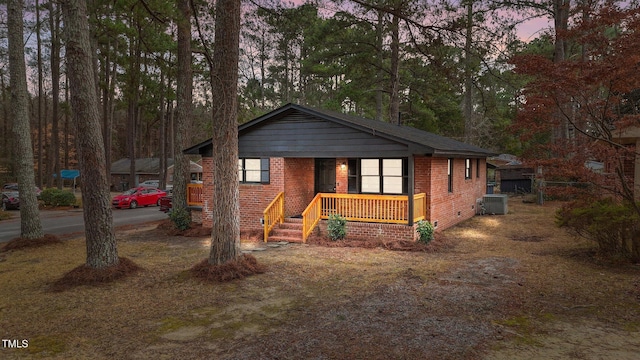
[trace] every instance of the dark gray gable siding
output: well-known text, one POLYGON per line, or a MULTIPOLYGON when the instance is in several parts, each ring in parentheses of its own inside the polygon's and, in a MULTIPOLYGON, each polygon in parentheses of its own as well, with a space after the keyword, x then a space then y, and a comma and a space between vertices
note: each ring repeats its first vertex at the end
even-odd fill
POLYGON ((334 119, 334 121, 341 121, 350 126, 373 130, 381 136, 396 139, 401 142, 411 144, 414 149, 415 154, 440 156, 461 157, 469 156, 472 157, 486 157, 494 154, 488 150, 469 144, 449 138, 407 126, 390 124, 386 122, 373 120, 351 115, 320 109, 306 109, 306 111, 312 112, 334 119))
POLYGON ((408 145, 377 136, 372 132, 366 132, 295 111, 292 111, 280 118, 250 127, 240 133, 239 138, 239 156, 244 158, 264 156, 275 157, 401 157, 409 156, 408 145))
MULTIPOLYGON (((239 126, 239 157, 246 157, 388 157, 406 157, 412 155, 420 155, 446 157, 463 157, 484 158, 495 154, 485 149, 410 127, 394 125, 387 123, 335 112, 311 108, 293 104, 288 104, 239 126)), ((212 155, 211 139, 184 150, 185 154, 198 154, 206 157, 212 155)))

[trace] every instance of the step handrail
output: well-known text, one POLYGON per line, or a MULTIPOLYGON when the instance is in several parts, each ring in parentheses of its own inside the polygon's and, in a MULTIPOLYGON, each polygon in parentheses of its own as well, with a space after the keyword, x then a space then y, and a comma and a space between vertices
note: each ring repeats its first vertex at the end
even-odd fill
POLYGON ((322 214, 322 193, 318 193, 303 212, 302 214, 303 224, 302 239, 303 243, 306 243, 306 240, 321 218, 322 214))
POLYGON ((264 234, 264 242, 268 242, 267 241, 270 231, 274 228, 276 224, 284 222, 284 192, 280 192, 271 202, 266 208, 263 212, 264 234))

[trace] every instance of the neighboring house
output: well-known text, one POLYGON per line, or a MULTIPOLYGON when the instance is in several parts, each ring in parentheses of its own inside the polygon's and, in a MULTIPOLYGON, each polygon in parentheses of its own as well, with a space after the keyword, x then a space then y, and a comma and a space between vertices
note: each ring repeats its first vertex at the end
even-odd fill
POLYGON ((617 129, 612 131, 613 140, 619 143, 635 150, 635 157, 626 159, 624 163, 624 174, 633 179, 634 197, 640 201, 640 126, 630 126, 623 129, 617 129))
POLYGON ((510 154, 501 154, 498 156, 492 157, 487 160, 488 166, 492 167, 494 175, 489 181, 493 181, 497 187, 497 191, 504 194, 511 193, 531 193, 533 189, 534 171, 532 168, 524 166, 520 160, 515 156, 510 154))
MULTIPOLYGON (((191 182, 201 182, 202 178, 203 170, 202 165, 197 163, 201 161, 196 162, 190 161, 190 176, 189 178, 191 182)), ((167 168, 167 177, 166 184, 173 184, 173 178, 174 166, 172 165, 167 168)))
MULTIPOLYGON (((135 177, 134 182, 130 180, 130 158, 123 158, 111 164, 111 190, 123 191, 136 186, 142 182, 149 180, 158 180, 160 175, 160 158, 140 158, 135 160, 135 177)), ((190 160, 190 179, 202 179, 202 166, 190 160)), ((171 185, 173 182, 173 158, 167 159, 167 168, 166 185, 171 185)))
POLYGON ((527 194, 532 193, 535 176, 534 170, 532 168, 521 165, 505 165, 495 169, 496 177, 496 182, 501 193, 505 194, 509 193, 522 194, 527 194))
MULTIPOLYGON (((265 231, 265 238, 274 225, 279 236, 270 235, 273 240, 283 239, 304 241, 318 222, 331 214, 338 213, 350 221, 347 227, 348 235, 364 237, 382 237, 411 240, 416 238, 415 223, 421 219, 429 220, 439 231, 471 217, 476 213, 477 200, 482 198, 486 188, 486 157, 494 154, 484 149, 413 128, 293 104, 289 104, 239 126, 240 232, 265 231), (278 225, 286 218, 285 222, 299 223, 302 229, 278 231, 278 227, 296 227, 289 224, 278 225)), ((203 158, 203 175, 202 221, 204 226, 211 226, 212 220, 211 209, 215 204, 212 198, 212 141, 208 140, 185 150, 185 154, 200 154, 203 158)))

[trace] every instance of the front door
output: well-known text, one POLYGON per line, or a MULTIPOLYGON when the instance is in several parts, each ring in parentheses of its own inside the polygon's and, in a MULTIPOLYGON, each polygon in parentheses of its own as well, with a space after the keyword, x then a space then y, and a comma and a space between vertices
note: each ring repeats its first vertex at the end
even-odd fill
POLYGON ((315 159, 315 193, 336 193, 336 159, 315 159))

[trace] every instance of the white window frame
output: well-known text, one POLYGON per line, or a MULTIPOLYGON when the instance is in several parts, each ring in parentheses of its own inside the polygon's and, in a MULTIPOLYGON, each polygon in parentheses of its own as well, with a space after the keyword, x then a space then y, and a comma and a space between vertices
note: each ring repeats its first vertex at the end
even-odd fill
POLYGON ((239 158, 238 161, 238 174, 239 182, 242 183, 251 184, 268 183, 269 175, 269 168, 264 169, 264 161, 268 161, 268 159, 254 158, 239 158))
POLYGON ((465 179, 471 179, 472 177, 472 163, 470 158, 466 158, 465 161, 465 179))
POLYGON ((359 159, 360 163, 360 171, 359 175, 360 181, 360 193, 367 194, 393 194, 395 195, 404 194, 405 180, 406 177, 404 173, 405 167, 405 161, 401 158, 372 158, 370 159, 359 159))

